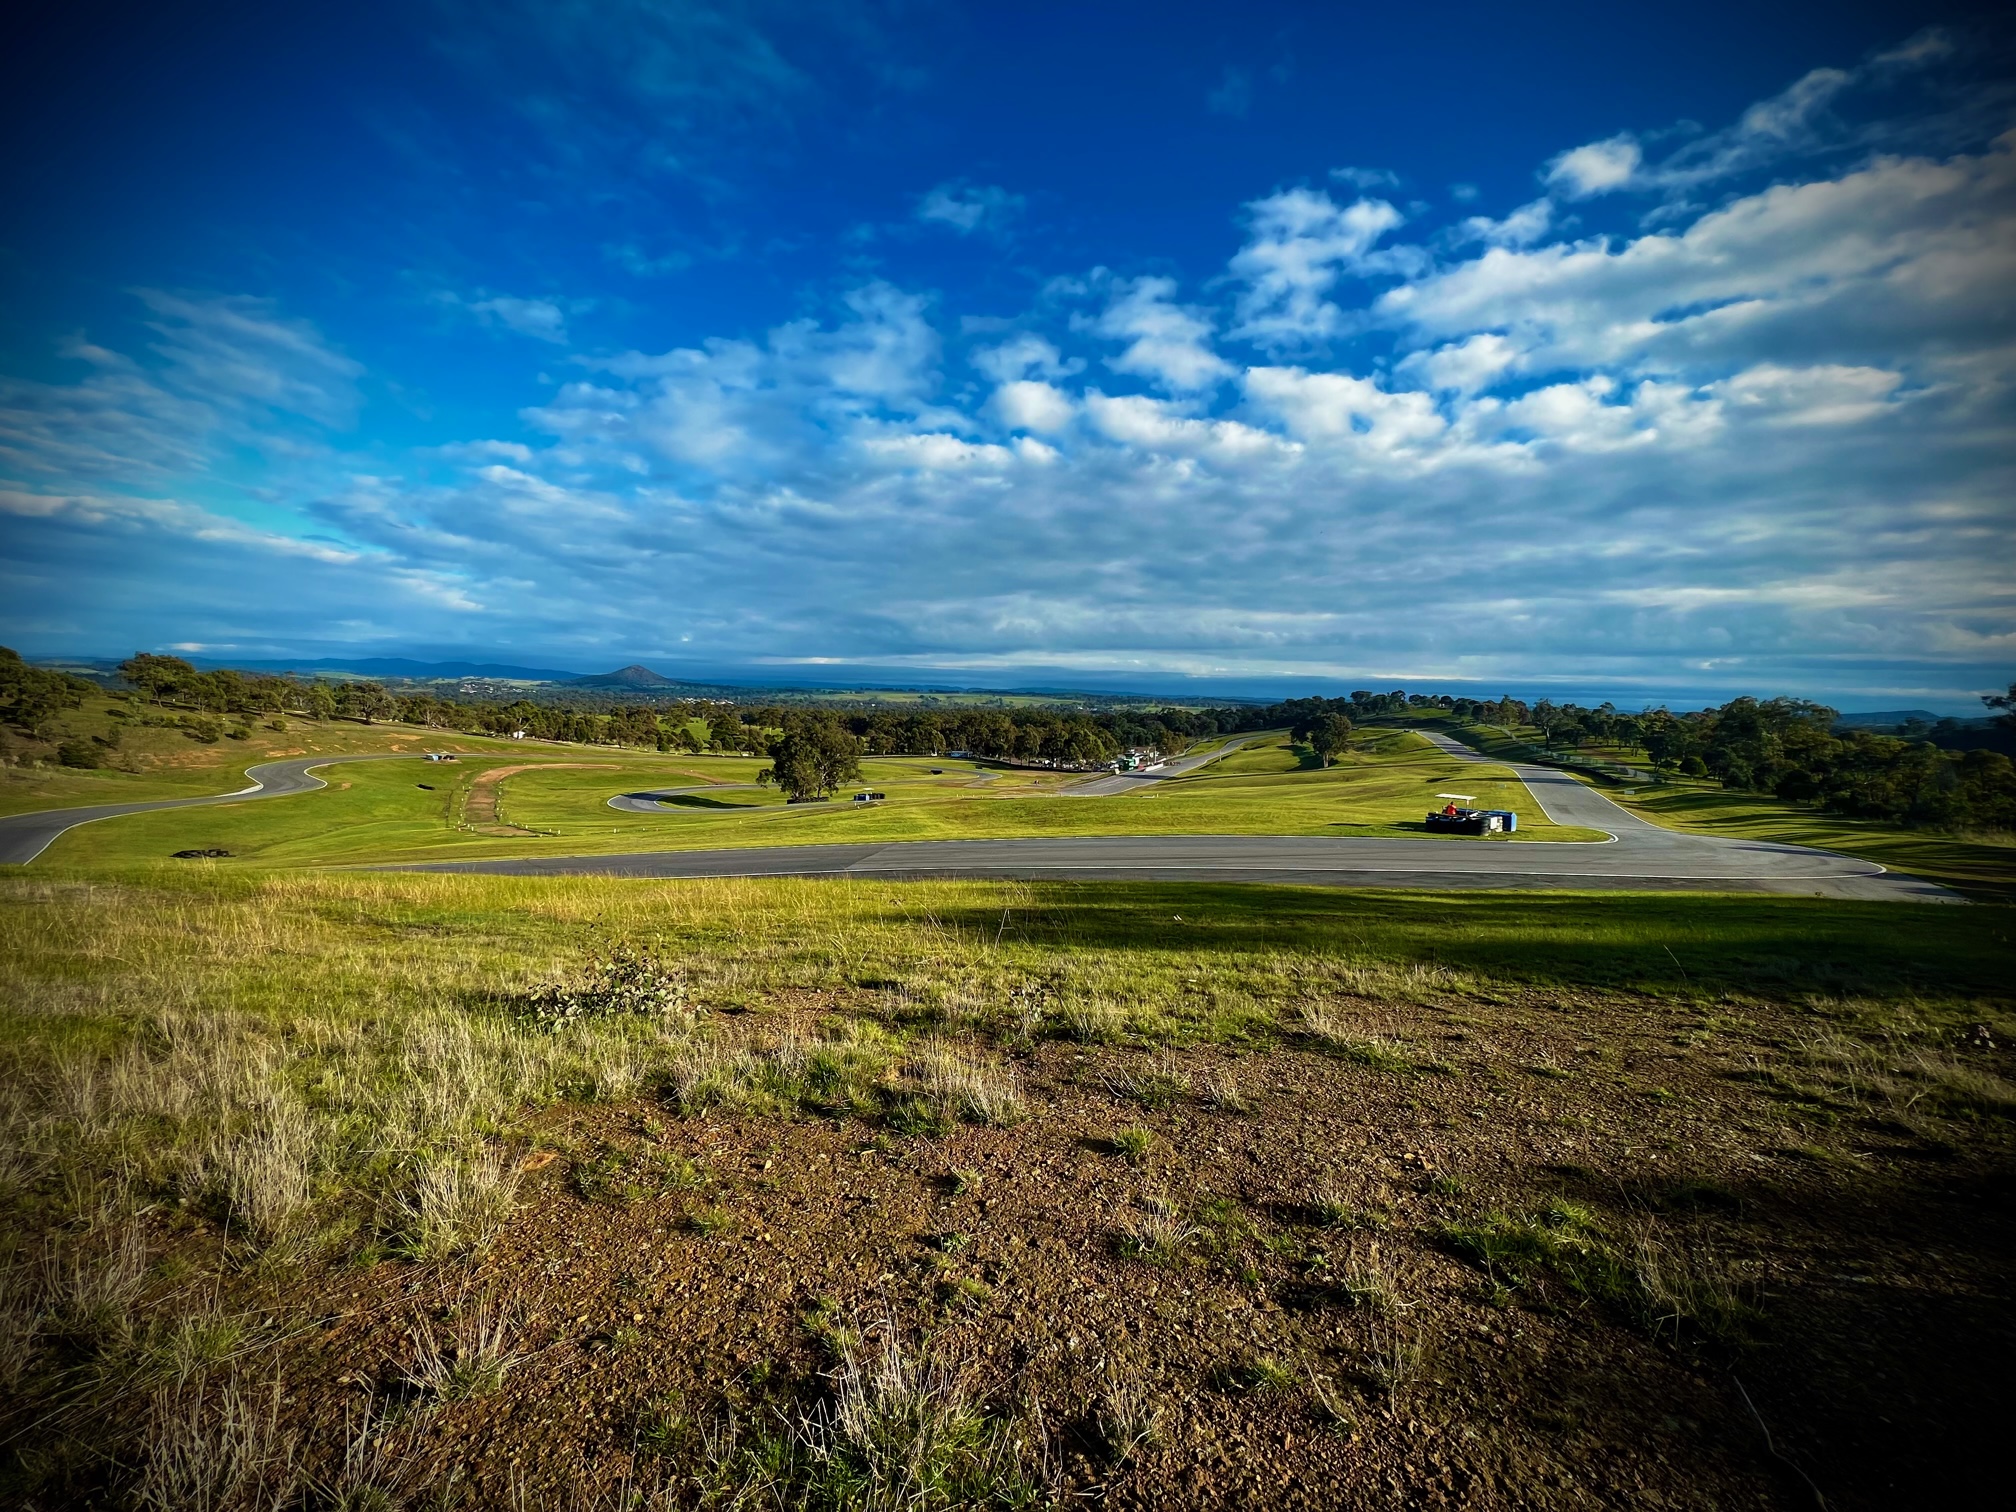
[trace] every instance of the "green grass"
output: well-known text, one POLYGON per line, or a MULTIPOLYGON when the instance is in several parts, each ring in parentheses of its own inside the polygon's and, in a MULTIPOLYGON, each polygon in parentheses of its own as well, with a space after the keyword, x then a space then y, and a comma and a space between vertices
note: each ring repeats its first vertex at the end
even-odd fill
POLYGON ((762 763, 753 758, 662 756, 612 748, 492 746, 478 758, 439 768, 412 763, 358 764, 327 773, 331 788, 300 797, 137 815, 72 831, 50 848, 43 864, 121 865, 162 860, 183 849, 225 849, 237 864, 311 865, 821 843, 1114 834, 1268 834, 1412 837, 1439 790, 1474 794, 1483 805, 1520 810, 1522 840, 1587 840, 1596 833, 1551 825, 1516 781, 1452 759, 1404 732, 1378 732, 1333 769, 1303 771, 1282 737, 1226 759, 1292 769, 1218 772, 1215 766, 1129 794, 1100 798, 1059 797, 1055 789, 1074 779, 1061 774, 996 771, 943 758, 871 758, 863 763, 863 783, 889 794, 884 804, 787 805, 775 790, 729 787, 751 781, 762 763), (485 836, 457 826, 462 791, 487 769, 530 763, 536 766, 501 783, 500 817, 535 836, 485 836), (711 781, 724 791, 683 795, 666 811, 635 815, 607 807, 613 794, 711 781))
POLYGON ((1938 882, 1984 900, 2016 903, 2016 843, 2007 837, 1959 837, 1834 816, 1771 797, 1688 783, 1672 783, 1636 793, 1610 789, 1610 795, 1641 816, 1671 828, 1822 848, 1862 857, 1899 871, 1938 882))
MULTIPOLYGON (((1887 1077, 1884 1103, 2001 1119, 2016 1102, 2006 1081, 1948 1049, 1977 1023, 2003 1041, 2016 1024, 2007 996, 2012 912, 1794 898, 1610 894, 1427 894, 1252 886, 712 879, 663 883, 192 866, 14 872, 0 882, 0 1124, 10 1131, 0 1215, 59 1254, 103 1256, 113 1281, 86 1296, 110 1341, 131 1324, 146 1278, 138 1221, 230 1223, 208 1263, 253 1282, 403 1256, 435 1266, 496 1244, 519 1202, 528 1143, 566 1153, 575 1219, 592 1232, 643 1198, 676 1192, 682 1246, 744 1246, 758 1231, 734 1184, 609 1128, 575 1137, 532 1115, 551 1103, 629 1105, 629 1128, 686 1115, 856 1120, 928 1173, 961 1157, 923 1144, 1022 1116, 1015 1054, 1039 1039, 1100 1039, 1148 1049, 1107 1057, 1166 1132, 1126 1127, 1116 1099, 1110 1151, 1157 1171, 1207 1118, 1163 1048, 1215 1041, 1242 1052, 1306 1048, 1311 1002, 1399 1004, 1453 1022, 1469 1011, 1649 1024, 1670 1035, 1677 1003, 1708 1023, 1790 1009, 1815 1032, 1766 1068, 1802 1100, 1887 1077), (559 978, 600 1007, 552 1019, 525 1011, 559 978), (611 979, 595 962, 647 960, 652 972, 611 979)), ((1643 1325, 1740 1334, 1747 1293, 1710 1253, 1659 1247, 1621 1220, 1592 1223, 1564 1211, 1536 1219, 1487 1217, 1445 1239, 1505 1283, 1567 1286, 1619 1300, 1643 1325)), ((1115 1216, 1119 1255, 1180 1273, 1211 1264, 1234 1227, 1226 1210, 1145 1197, 1115 1216)), ((439 1400, 492 1388, 515 1357, 503 1314, 472 1311, 408 1373, 439 1400)), ((1335 1273, 1372 1324, 1381 1390, 1395 1390, 1419 1371, 1404 1304, 1368 1246, 1335 1273)), ((139 1377, 55 1373, 68 1357, 40 1350, 34 1390, 79 1403, 80 1433, 142 1410, 151 1386, 139 1377)), ((175 1346, 190 1361, 246 1348, 224 1331, 175 1346)), ((1326 1223, 1378 1226, 1331 1193, 1317 1198, 1326 1223)), ((955 1281, 943 1301, 962 1310, 986 1299, 955 1281)), ((1304 1236, 1278 1235, 1277 1259, 1304 1256, 1304 1236)), ((1031 1091, 1038 1128, 1056 1103, 1031 1091)), ((1244 1390, 1278 1387, 1257 1365, 1244 1390)))
MULTIPOLYGON (((0 767, 0 815, 56 808, 213 795, 243 787, 246 767, 291 756, 437 750, 553 757, 553 752, 583 748, 509 741, 394 724, 364 725, 346 721, 316 722, 289 716, 285 731, 274 731, 258 719, 245 739, 223 737, 212 743, 197 742, 176 728, 134 727, 134 720, 116 721, 110 712, 117 709, 138 717, 156 717, 178 713, 105 698, 89 698, 81 709, 67 711, 57 719, 64 739, 106 734, 123 725, 119 749, 100 753, 110 765, 93 770, 68 769, 53 765, 0 767)), ((222 721, 228 730, 239 726, 234 719, 222 721)))

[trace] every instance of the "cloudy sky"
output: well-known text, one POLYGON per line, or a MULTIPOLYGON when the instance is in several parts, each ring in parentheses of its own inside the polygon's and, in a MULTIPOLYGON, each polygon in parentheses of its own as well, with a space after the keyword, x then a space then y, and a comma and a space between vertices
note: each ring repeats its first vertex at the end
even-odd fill
POLYGON ((0 67, 0 431, 0 638, 29 654, 456 655, 595 671, 638 659, 668 671, 1265 691, 1317 681, 1683 700, 1739 690, 1957 710, 2016 672, 2016 107, 2010 31, 1986 6, 1843 3, 1378 7, 489 0, 324 7, 110 5, 46 6, 0 67))

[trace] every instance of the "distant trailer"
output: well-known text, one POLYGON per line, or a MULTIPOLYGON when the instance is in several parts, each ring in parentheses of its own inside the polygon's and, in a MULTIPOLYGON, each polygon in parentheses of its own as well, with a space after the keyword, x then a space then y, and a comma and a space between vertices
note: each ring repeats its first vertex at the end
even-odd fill
POLYGON ((443 753, 428 753, 424 759, 429 762, 452 762, 457 759, 453 754, 443 753))
POLYGON ((869 803, 881 801, 886 799, 886 794, 881 792, 866 791, 852 795, 855 803, 869 803))

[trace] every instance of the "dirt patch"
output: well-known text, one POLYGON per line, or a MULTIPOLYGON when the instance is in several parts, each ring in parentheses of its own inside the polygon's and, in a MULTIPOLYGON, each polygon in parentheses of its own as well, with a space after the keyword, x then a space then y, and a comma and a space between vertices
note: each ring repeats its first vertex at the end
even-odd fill
POLYGON ((512 1143, 525 1171, 519 1214, 481 1260, 426 1268, 391 1262, 302 1282, 256 1305, 323 1322, 286 1359, 302 1440, 332 1454, 338 1426, 398 1384, 421 1331, 490 1304, 507 1315, 516 1362, 497 1390, 469 1399, 412 1401, 411 1485, 460 1482, 478 1506, 642 1485, 696 1486, 729 1432, 783 1431, 830 1398, 839 1339, 871 1357, 893 1338, 941 1360, 996 1412, 1033 1426, 1031 1454, 1056 1497, 1130 1507, 1811 1507, 1810 1475, 1834 1508, 1967 1504, 1987 1476, 2016 1318, 2005 1267, 2016 1238, 2007 1129, 1990 1124, 1967 1143, 1789 1093, 1750 1074, 1796 1019, 1709 1028, 1671 1005, 1536 999, 1480 1011, 1380 1005, 1376 1037, 1247 1052, 1037 1044, 1016 1057, 1029 1117, 1017 1125, 912 1137, 854 1117, 679 1116, 665 1100, 554 1109, 532 1120, 512 1143), (1712 1306, 1666 1317, 1638 1289, 1653 1256, 1718 1286, 1738 1320, 1718 1334, 1712 1306), (1122 1446, 1113 1403, 1132 1400, 1140 1440, 1122 1446), (1484 1259, 1478 1235, 1526 1236, 1484 1259))
POLYGON ((538 832, 510 825, 500 818, 501 785, 506 779, 529 770, 560 768, 610 770, 621 770, 617 765, 606 763, 547 762, 543 763, 526 763, 487 770, 471 779, 463 804, 463 823, 480 833, 498 836, 532 836, 538 832))

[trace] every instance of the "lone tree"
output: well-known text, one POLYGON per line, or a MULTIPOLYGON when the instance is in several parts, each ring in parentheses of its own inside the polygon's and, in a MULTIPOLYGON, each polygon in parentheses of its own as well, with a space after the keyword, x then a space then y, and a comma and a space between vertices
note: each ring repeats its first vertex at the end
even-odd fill
POLYGON ((824 798, 843 784, 860 778, 861 742, 836 722, 821 720, 797 724, 771 745, 772 766, 758 771, 758 782, 766 785, 774 781, 793 799, 824 798))
POLYGON ((1346 748, 1353 725, 1348 718, 1337 714, 1325 714, 1314 721, 1309 737, 1309 744, 1325 767, 1331 765, 1346 748))
POLYGON ((1328 767, 1345 750, 1353 725, 1349 718, 1338 712, 1313 713, 1298 721, 1291 730, 1291 739, 1309 745, 1323 766, 1328 767))

